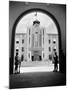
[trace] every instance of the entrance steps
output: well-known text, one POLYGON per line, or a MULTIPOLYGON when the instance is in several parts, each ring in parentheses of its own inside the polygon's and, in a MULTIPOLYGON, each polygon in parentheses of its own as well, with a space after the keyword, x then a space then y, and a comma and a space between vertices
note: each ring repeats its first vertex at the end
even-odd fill
POLYGON ((50 72, 54 70, 54 66, 51 61, 37 61, 25 62, 25 61, 21 63, 20 72, 21 73, 34 72, 50 72))
POLYGON ((45 60, 47 61, 26 61, 28 62, 25 61, 21 62, 21 67, 34 67, 37 66, 35 67, 40 66, 52 66, 53 65, 52 61, 51 61, 45 60))

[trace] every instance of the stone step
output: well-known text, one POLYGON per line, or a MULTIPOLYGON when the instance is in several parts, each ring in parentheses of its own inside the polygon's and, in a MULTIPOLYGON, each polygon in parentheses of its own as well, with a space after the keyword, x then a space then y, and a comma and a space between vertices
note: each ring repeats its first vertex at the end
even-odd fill
POLYGON ((21 67, 28 67, 41 66, 52 66, 53 65, 52 61, 31 61, 27 62, 23 61, 25 62, 21 62, 21 67))
POLYGON ((20 73, 24 73, 33 72, 52 72, 54 70, 54 66, 53 65, 51 66, 42 66, 44 67, 40 66, 36 67, 37 66, 33 67, 20 67, 20 73))

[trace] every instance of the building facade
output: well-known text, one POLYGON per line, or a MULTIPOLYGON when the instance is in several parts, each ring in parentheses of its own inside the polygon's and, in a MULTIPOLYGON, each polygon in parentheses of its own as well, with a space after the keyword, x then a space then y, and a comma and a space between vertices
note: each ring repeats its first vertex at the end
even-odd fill
POLYGON ((51 61, 51 63, 53 59, 52 55, 53 57, 53 51, 56 50, 59 57, 58 47, 59 49, 58 42, 58 34, 46 33, 46 28, 41 26, 40 23, 40 21, 36 20, 35 20, 31 26, 27 27, 27 33, 16 33, 15 40, 15 45, 14 58, 17 52, 19 56, 19 60, 20 58, 22 62, 24 61, 28 63, 28 62, 37 61, 51 61), (23 61, 22 59, 23 56, 23 61))

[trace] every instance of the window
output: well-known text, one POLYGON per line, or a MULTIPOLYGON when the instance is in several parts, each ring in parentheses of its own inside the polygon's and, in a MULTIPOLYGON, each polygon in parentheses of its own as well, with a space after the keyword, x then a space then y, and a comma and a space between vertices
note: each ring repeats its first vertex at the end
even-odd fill
POLYGON ((17 45, 19 42, 20 41, 16 41, 17 45))
POLYGON ((16 57, 18 54, 18 52, 16 52, 16 57))
POLYGON ((51 47, 49 47, 49 51, 51 51, 51 47))
POLYGON ((49 45, 51 42, 51 40, 49 40, 49 45))
POLYGON ((56 51, 56 45, 53 50, 54 51, 56 51))
POLYGON ((55 42, 57 41, 53 41, 53 44, 57 43, 55 42))
POLYGON ((22 53, 24 51, 24 47, 22 47, 22 53))
POLYGON ((24 40, 22 40, 22 45, 24 42, 24 40))
POLYGON ((28 55, 29 59, 30 57, 30 52, 28 55))
POLYGON ((24 59, 24 55, 21 55, 21 61, 25 60, 24 59))
POLYGON ((20 49, 16 49, 16 52, 20 51, 18 50, 20 49))
POLYGON ((53 51, 56 51, 56 49, 53 49, 53 51))
POLYGON ((56 43, 56 39, 54 39, 53 42, 54 45, 56 43))
POLYGON ((49 60, 52 60, 52 55, 49 55, 49 60))

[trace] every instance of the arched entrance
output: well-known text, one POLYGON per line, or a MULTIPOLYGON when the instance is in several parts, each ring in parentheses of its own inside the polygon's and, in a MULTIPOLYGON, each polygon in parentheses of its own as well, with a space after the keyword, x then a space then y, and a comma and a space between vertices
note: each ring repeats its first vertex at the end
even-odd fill
MULTIPOLYGON (((59 25, 57 21, 53 15, 46 11, 41 9, 37 9, 37 8, 36 9, 30 9, 30 10, 25 11, 24 13, 21 14, 17 19, 15 22, 14 27, 13 27, 13 31, 12 30, 11 61, 12 61, 12 64, 11 66, 10 69, 13 74, 13 68, 14 68, 14 50, 15 50, 15 35, 16 35, 16 28, 17 28, 17 26, 23 17, 24 18, 28 14, 33 12, 39 12, 42 13, 48 16, 49 18, 51 18, 52 21, 53 21, 56 27, 57 30, 57 33, 58 33, 58 45, 59 47, 58 47, 58 54, 60 59, 60 50, 61 50, 61 35, 60 35, 61 33, 60 33, 60 28, 59 28, 59 25)), ((28 52, 28 58, 30 58, 31 57, 31 53, 30 52, 28 52)), ((34 53, 36 56, 35 58, 37 57, 38 58, 38 57, 36 53, 34 53)), ((42 54, 42 57, 44 57, 44 53, 42 54)), ((53 43, 55 42, 55 40, 53 40, 53 43)), ((49 47, 49 51, 50 51, 50 47, 49 47)), ((31 51, 33 51, 30 47, 31 51)), ((16 49, 16 51, 18 51, 18 49, 16 49)), ((50 40, 49 40, 49 43, 50 43, 50 40)), ((50 58, 50 55, 49 55, 49 58, 50 58)), ((22 50, 24 49, 22 48, 22 50)), ((47 38, 47 37, 46 37, 47 38)), ((37 51, 38 51, 38 50, 37 51)), ((36 52, 36 51, 35 51, 36 52)))

